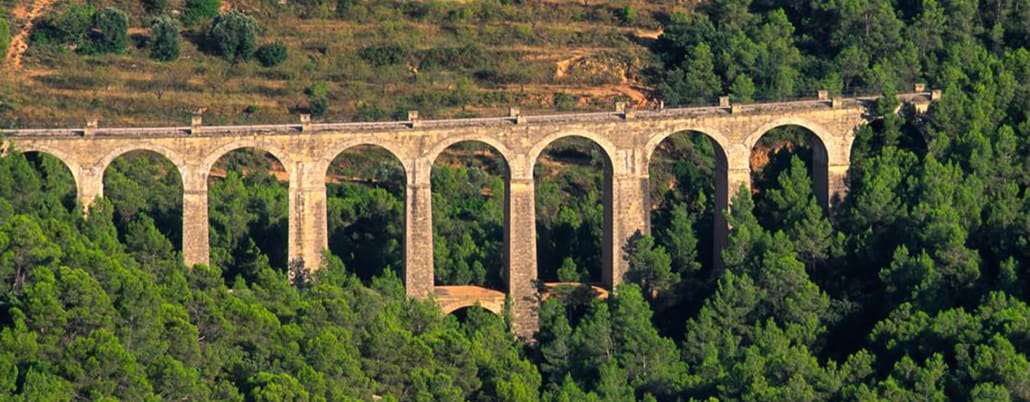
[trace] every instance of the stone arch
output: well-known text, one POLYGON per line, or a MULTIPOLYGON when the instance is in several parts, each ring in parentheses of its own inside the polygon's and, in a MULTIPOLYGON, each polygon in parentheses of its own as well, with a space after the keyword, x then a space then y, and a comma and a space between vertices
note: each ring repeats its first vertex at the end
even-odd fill
POLYGON ((473 301, 469 304, 441 306, 441 310, 445 315, 449 315, 455 313, 460 310, 470 308, 478 307, 488 311, 499 316, 503 315, 503 309, 497 307, 490 304, 482 304, 477 301, 473 301))
POLYGON ((465 135, 459 136, 447 137, 433 146, 426 155, 426 159, 432 165, 444 151, 452 146, 465 142, 472 142, 481 143, 489 146, 499 153, 509 176, 512 176, 516 172, 513 167, 513 154, 511 150, 499 141, 489 136, 478 136, 465 135))
POLYGON ((160 155, 172 163, 180 175, 182 181, 183 172, 183 168, 186 164, 185 159, 177 152, 163 146, 146 142, 142 142, 120 146, 109 152, 102 157, 97 164, 98 169, 102 172, 106 172, 107 169, 114 160, 128 153, 135 151, 142 151, 151 152, 160 155))
MULTIPOLYGON (((580 269, 585 268, 593 281, 598 279, 607 286, 612 286, 622 276, 615 271, 615 258, 621 255, 621 248, 613 246, 617 238, 615 224, 617 216, 615 198, 615 176, 631 172, 636 168, 626 165, 637 160, 623 160, 625 164, 616 162, 616 146, 604 136, 585 131, 564 131, 549 135, 536 142, 528 153, 529 177, 536 181, 536 167, 542 154, 547 148, 564 139, 576 138, 584 140, 600 149, 604 166, 601 194, 601 201, 603 205, 603 219, 601 223, 601 233, 599 247, 599 265, 579 265, 580 269)), ((555 236, 543 231, 536 231, 537 238, 536 247, 539 280, 557 280, 553 277, 561 263, 556 260, 549 261, 543 256, 550 255, 547 250, 554 245, 554 251, 564 247, 542 242, 544 238, 564 240, 565 236, 555 236)), ((536 211, 534 226, 544 216, 540 211, 536 211)), ((536 185, 534 197, 539 195, 540 187, 536 185)), ((576 253, 570 249, 566 257, 571 257, 576 253)))
MULTIPOLYGON (((293 162, 288 153, 282 149, 274 145, 252 139, 242 139, 224 145, 209 153, 201 165, 201 179, 206 181, 215 163, 223 157, 231 152, 241 149, 248 148, 253 148, 270 153, 283 167, 288 174, 292 174, 293 162)), ((293 184, 291 179, 291 186, 293 184)))
POLYGON ((803 128, 809 131, 817 139, 816 144, 813 144, 814 159, 820 158, 825 161, 828 157, 827 148, 827 144, 832 144, 834 136, 826 128, 819 124, 810 121, 806 119, 790 117, 791 118, 781 118, 765 124, 754 131, 745 139, 745 145, 750 152, 760 139, 768 132, 776 128, 786 126, 795 126, 803 128))
POLYGON ((435 292, 434 298, 441 310, 445 314, 450 314, 460 309, 471 307, 478 306, 499 315, 503 314, 506 297, 504 293, 496 290, 474 286, 437 286, 435 292))
POLYGON ((771 130, 781 127, 792 126, 799 127, 809 132, 814 140, 812 144, 811 177, 814 194, 819 204, 827 211, 830 206, 829 183, 828 179, 829 175, 830 155, 827 144, 835 144, 834 137, 830 131, 820 124, 802 118, 790 117, 784 117, 765 124, 754 131, 745 139, 745 144, 750 154, 754 152, 754 148, 758 141, 771 130))
MULTIPOLYGON (((273 205, 277 208, 285 207, 286 218, 274 225, 265 226, 268 230, 264 236, 253 236, 252 227, 246 228, 247 236, 253 238, 259 250, 267 256, 272 267, 284 270, 288 273, 294 263, 300 261, 303 267, 303 250, 296 242, 301 222, 292 213, 299 199, 294 192, 303 184, 296 177, 299 172, 294 161, 282 148, 256 138, 235 139, 215 148, 206 155, 199 165, 198 170, 192 179, 205 183, 204 191, 207 210, 206 219, 209 226, 215 217, 211 212, 216 209, 214 201, 210 197, 215 188, 207 184, 211 177, 211 172, 219 161, 235 151, 252 150, 262 154, 270 154, 283 169, 288 178, 287 191, 282 202, 273 205)), ((234 272, 240 266, 221 266, 223 278, 229 279, 240 272, 234 272)), ((209 232, 209 250, 218 246, 214 232, 209 232)), ((217 260, 211 259, 209 264, 220 264, 217 260)), ((273 179, 281 185, 281 180, 273 179)), ((216 257, 213 252, 209 257, 216 257)), ((185 204, 184 209, 188 208, 185 204)))
MULTIPOLYGON (((428 177, 432 183, 433 177, 437 174, 436 164, 448 149, 463 144, 472 144, 488 148, 500 158, 500 171, 497 175, 489 174, 494 177, 500 176, 505 191, 499 193, 479 193, 485 198, 500 198, 502 205, 507 205, 511 183, 512 169, 505 153, 507 149, 494 140, 466 136, 452 138, 442 141, 435 146, 423 161, 428 163, 429 171, 428 177), (502 149, 498 149, 496 144, 500 145, 502 149)), ((496 259, 488 258, 488 254, 481 254, 482 259, 476 257, 475 262, 480 263, 486 272, 485 282, 473 286, 481 287, 485 289, 507 289, 506 283, 510 277, 509 266, 503 263, 503 259, 496 259)), ((505 209, 500 229, 500 237, 494 237, 492 232, 481 238, 487 243, 476 245, 487 251, 497 251, 495 255, 499 257, 504 254, 505 241, 510 213, 505 209), (493 240, 498 240, 497 250, 492 250, 486 247, 493 240)), ((452 235, 459 232, 444 233, 440 228, 441 217, 446 216, 447 209, 440 209, 440 203, 433 202, 431 206, 432 212, 432 222, 434 241, 444 241, 451 245, 455 244, 456 239, 448 239, 448 235, 452 235)), ((437 253, 437 249, 433 246, 434 262, 433 271, 434 285, 448 281, 441 273, 442 268, 448 267, 437 253)), ((483 224, 485 217, 476 215, 468 215, 454 219, 475 221, 479 224, 483 224)), ((441 190, 436 186, 430 186, 430 194, 436 194, 441 190)), ((463 261, 473 266, 473 261, 463 261)))
MULTIPOLYGON (((115 207, 115 217, 116 226, 120 232, 126 228, 122 226, 126 218, 131 219, 131 215, 127 216, 121 214, 116 201, 118 197, 108 191, 109 187, 107 174, 116 160, 123 157, 128 157, 131 153, 150 154, 170 163, 173 170, 169 170, 166 174, 175 174, 178 178, 179 188, 175 189, 174 197, 178 197, 179 205, 175 215, 171 216, 155 214, 150 216, 159 230, 173 245, 177 245, 180 252, 184 251, 187 246, 184 240, 183 224, 185 189, 185 178, 182 172, 186 162, 178 153, 162 146, 148 143, 122 145, 104 155, 96 165, 104 191, 106 199, 110 200, 115 207), (178 229, 165 230, 170 227, 178 229)), ((145 191, 152 193, 156 189, 141 187, 145 191)))
POLYGON ((725 165, 728 159, 727 149, 730 147, 730 142, 723 133, 715 129, 706 127, 685 126, 673 128, 675 129, 660 132, 655 135, 650 136, 644 148, 644 154, 645 168, 649 167, 652 156, 659 145, 666 139, 673 135, 686 132, 693 132, 701 134, 710 139, 715 146, 716 150, 717 163, 725 165))
MULTIPOLYGON (((714 192, 714 209, 712 213, 711 252, 710 259, 714 267, 722 268, 721 253, 728 243, 728 224, 726 220, 726 213, 729 207, 729 202, 735 190, 730 183, 729 177, 730 163, 728 147, 733 146, 720 131, 712 128, 692 126, 683 126, 668 131, 664 131, 650 137, 644 149, 644 165, 642 171, 650 177, 651 173, 652 159, 658 147, 666 140, 675 135, 695 133, 708 139, 712 144, 715 151, 714 192)), ((648 227, 651 228, 651 213, 647 213, 648 227)), ((733 163, 740 163, 735 159, 733 163)))
POLYGON ((585 131, 563 131, 546 136, 533 145, 527 156, 527 162, 530 166, 529 175, 531 176, 537 160, 542 152, 549 146, 558 140, 569 137, 578 137, 587 139, 600 147, 604 154, 607 167, 610 169, 609 176, 614 175, 617 168, 615 162, 616 146, 603 136, 593 133, 585 131))
MULTIPOLYGON (((87 205, 82 199, 84 194, 89 192, 83 192, 83 185, 91 180, 83 176, 82 166, 73 156, 59 149, 30 143, 25 145, 19 145, 13 149, 23 154, 30 153, 36 153, 48 156, 60 162, 71 176, 74 193, 70 194, 75 199, 79 199, 83 206, 87 205)), ((0 149, 0 156, 6 155, 4 151, 0 149)), ((89 172, 85 172, 86 176, 89 176, 89 172)))
MULTIPOLYGON (((476 303, 466 306, 458 306, 454 308, 449 308, 444 311, 442 306, 440 311, 443 311, 444 315, 456 315, 462 310, 468 310, 472 308, 480 308, 489 312, 499 317, 504 316, 504 310, 502 309, 489 306, 482 304, 477 304, 476 303)), ((462 319, 458 319, 459 321, 462 319)))
MULTIPOLYGON (((330 184, 330 171, 336 161, 349 152, 353 155, 358 153, 357 149, 364 147, 374 148, 385 153, 392 160, 386 163, 400 165, 401 173, 404 177, 401 181, 399 199, 402 204, 406 204, 408 195, 405 187, 408 183, 409 172, 404 159, 391 147, 371 142, 355 142, 332 148, 332 154, 327 154, 318 160, 313 170, 322 176, 321 182, 325 183, 326 205, 325 213, 326 241, 329 251, 341 259, 351 272, 363 280, 371 280, 373 276, 381 274, 376 270, 390 266, 401 269, 402 274, 406 268, 403 254, 397 264, 391 264, 388 257, 379 265, 368 263, 359 263, 355 266, 350 265, 355 261, 360 261, 364 258, 386 257, 390 255, 374 247, 386 245, 390 239, 384 235, 388 233, 386 225, 374 225, 379 231, 363 232, 374 236, 382 236, 381 241, 369 240, 367 236, 362 236, 361 240, 348 242, 354 238, 348 235, 351 226, 342 226, 333 224, 331 204, 334 198, 342 196, 330 184), (364 247, 372 247, 371 251, 364 247)), ((402 229, 406 229, 405 212, 402 208, 398 221, 402 229)), ((403 253, 406 240, 402 231, 397 239, 403 253)), ((354 228, 366 228, 360 218, 354 228)), ((346 197, 346 190, 341 193, 346 197)))
POLYGON ((404 169, 406 183, 411 175, 410 157, 406 153, 402 152, 389 143, 377 143, 373 141, 357 141, 355 142, 348 142, 342 145, 329 148, 328 152, 319 158, 315 167, 315 171, 320 172, 324 175, 328 175, 328 170, 337 157, 351 149, 363 146, 370 146, 379 148, 388 152, 393 158, 399 162, 404 169))
POLYGON ((81 180, 80 174, 82 167, 76 159, 69 154, 58 149, 32 143, 28 143, 25 145, 19 145, 16 150, 23 153, 27 153, 34 152, 46 154, 52 156, 63 163, 65 167, 69 170, 78 187, 81 180))

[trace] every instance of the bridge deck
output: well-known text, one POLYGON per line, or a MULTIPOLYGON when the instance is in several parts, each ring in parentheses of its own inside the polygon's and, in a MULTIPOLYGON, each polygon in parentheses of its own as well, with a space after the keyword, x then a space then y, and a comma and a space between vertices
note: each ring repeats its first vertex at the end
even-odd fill
MULTIPOLYGON (((96 128, 93 135, 106 136, 169 137, 198 135, 271 134, 310 132, 357 132, 410 130, 416 126, 410 121, 326 123, 290 124, 200 126, 197 133, 192 126, 160 127, 148 127, 96 128)), ((472 127, 505 126, 516 125, 520 120, 524 124, 562 124, 613 121, 625 120, 625 112, 594 112, 590 113, 570 113, 512 116, 430 120, 417 120, 417 127, 427 129, 448 129, 472 127)), ((672 108, 657 110, 632 110, 634 120, 657 120, 674 118, 709 117, 732 114, 732 107, 718 106, 672 108)), ((831 100, 797 100, 780 102, 735 105, 738 113, 762 113, 783 112, 832 107, 831 100)), ((0 130, 4 134, 14 137, 47 137, 76 136, 83 133, 83 128, 37 128, 0 130)), ((898 95, 899 101, 912 103, 930 103, 931 93, 908 93, 898 95)), ((846 107, 875 102, 876 96, 841 99, 842 107, 846 107)))

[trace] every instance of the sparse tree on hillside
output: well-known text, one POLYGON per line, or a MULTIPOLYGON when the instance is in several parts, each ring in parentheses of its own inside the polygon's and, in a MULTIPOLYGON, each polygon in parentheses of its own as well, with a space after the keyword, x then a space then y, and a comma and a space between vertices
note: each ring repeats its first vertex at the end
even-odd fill
POLYGON ((217 53, 228 60, 234 62, 247 60, 254 52, 257 40, 257 23, 253 18, 239 11, 233 10, 216 17, 208 36, 217 53))
POLYGON ((257 49, 255 56, 262 65, 266 67, 273 67, 283 62, 288 56, 288 51, 286 45, 281 42, 277 42, 264 45, 257 49))
POLYGON ((151 49, 151 58, 162 61, 172 61, 178 59, 180 53, 181 39, 178 26, 171 18, 165 16, 157 19, 152 26, 151 49))
POLYGON ((98 52, 105 53, 119 53, 123 52, 128 42, 129 37, 127 32, 129 21, 127 14, 118 8, 112 7, 108 7, 97 12, 94 17, 94 24, 99 29, 100 34, 95 43, 95 47, 98 52))

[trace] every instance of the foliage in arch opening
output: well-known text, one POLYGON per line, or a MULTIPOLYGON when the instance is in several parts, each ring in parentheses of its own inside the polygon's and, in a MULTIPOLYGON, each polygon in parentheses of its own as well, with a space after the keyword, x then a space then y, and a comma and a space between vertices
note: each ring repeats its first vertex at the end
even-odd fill
POLYGON ((261 270, 267 266, 282 272, 288 271, 288 178, 281 162, 268 152, 253 148, 240 148, 227 153, 215 163, 208 177, 208 197, 210 232, 211 264, 222 269, 223 277, 230 283, 238 278, 254 281, 261 270))
MULTIPOLYGON (((749 165, 751 172, 751 189, 754 196, 756 207, 756 216, 767 216, 771 206, 767 198, 769 190, 780 188, 779 177, 790 170, 792 159, 797 158, 804 165, 807 177, 811 179, 816 172, 818 162, 816 156, 821 150, 825 156, 825 149, 816 135, 808 129, 799 126, 789 125, 774 128, 762 135, 752 148, 750 156, 749 165)), ((761 223, 768 228, 776 228, 775 220, 768 219, 761 219, 761 223)), ((815 186, 810 180, 809 187, 814 190, 815 186)))
POLYGON ((506 289, 506 270, 503 251, 506 181, 509 174, 507 163, 498 151, 491 146, 480 142, 465 141, 451 145, 437 156, 432 169, 434 264, 434 276, 436 285, 480 285, 495 289, 506 289))
POLYGON ((534 167, 538 276, 542 281, 585 282, 597 283, 601 281, 601 259, 605 217, 605 193, 609 189, 611 177, 611 165, 602 148, 595 142, 584 137, 573 136, 559 139, 546 146, 535 162, 534 167))
POLYGON ((457 321, 463 326, 471 326, 476 327, 484 325, 484 321, 499 321, 503 324, 503 318, 498 312, 494 312, 478 304, 458 308, 448 313, 447 312, 448 320, 452 318, 457 321))
POLYGON ((362 145, 342 151, 329 166, 326 178, 328 239, 330 252, 340 258, 348 270, 366 282, 382 274, 387 267, 399 272, 403 267, 403 257, 405 190, 406 179, 403 166, 393 154, 381 147, 370 145, 362 145))
MULTIPOLYGON (((659 233, 670 229, 678 218, 675 212, 680 211, 689 215, 691 224, 695 232, 701 234, 711 233, 714 211, 721 206, 716 205, 716 179, 720 149, 714 142, 703 134, 695 132, 681 132, 668 137, 660 143, 650 158, 649 175, 650 211, 652 234, 660 237, 659 233)), ((710 250, 711 242, 710 236, 702 235, 699 239, 698 250, 710 250)), ((696 263, 702 263, 706 267, 711 267, 711 256, 704 253, 698 253, 696 263)), ((684 269, 688 261, 680 261, 684 269)))
POLYGON ((32 151, 20 152, 15 150, 6 154, 0 153, 0 205, 0 215, 8 206, 13 211, 35 211, 40 216, 77 212, 77 189, 75 179, 70 169, 57 157, 41 151, 32 151))
POLYGON ((152 151, 132 151, 118 156, 109 164, 104 173, 104 195, 114 206, 114 222, 123 243, 127 244, 130 250, 152 256, 159 256, 177 249, 181 251, 182 238, 183 196, 183 182, 180 173, 174 164, 164 156, 152 151))
POLYGON ((824 207, 827 188, 827 178, 826 149, 818 137, 809 130, 798 126, 782 126, 771 130, 762 136, 753 148, 750 158, 752 174, 752 192, 754 196, 754 214, 760 224, 772 233, 782 231, 793 244, 799 260, 804 262, 813 275, 817 275, 817 267, 838 252, 839 240, 835 237, 824 207))

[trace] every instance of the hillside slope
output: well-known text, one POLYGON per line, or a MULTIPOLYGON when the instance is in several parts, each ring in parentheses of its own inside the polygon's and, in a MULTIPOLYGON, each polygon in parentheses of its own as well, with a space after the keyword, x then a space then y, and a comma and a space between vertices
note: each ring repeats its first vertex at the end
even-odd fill
MULTIPOLYGON (((441 117, 501 114, 514 104, 524 110, 606 110, 618 99, 644 105, 653 99, 652 90, 643 82, 643 71, 658 64, 648 47, 661 32, 661 24, 671 13, 686 10, 678 1, 631 1, 616 3, 597 1, 524 1, 513 5, 495 1, 357 2, 338 13, 336 1, 222 1, 221 10, 239 10, 255 18, 259 26, 258 45, 280 42, 288 46, 288 58, 278 66, 264 67, 256 61, 231 63, 215 55, 206 40, 211 18, 182 27, 182 53, 177 61, 161 62, 150 59, 150 24, 160 14, 183 19, 187 1, 171 0, 162 11, 146 11, 161 1, 91 1, 94 10, 114 5, 129 14, 131 41, 123 54, 87 55, 81 41, 55 40, 39 27, 67 22, 62 19, 88 8, 83 1, 18 3, 18 9, 41 10, 35 15, 9 12, 13 34, 25 39, 27 49, 12 49, 12 57, 5 63, 0 93, 0 127, 76 126, 93 117, 106 126, 184 124, 196 110, 204 109, 205 123, 216 124, 290 121, 311 107, 310 87, 327 89, 328 110, 315 118, 332 121, 388 119, 410 109, 419 109, 423 116, 441 117), (29 32, 35 21, 37 32, 29 32)), ((0 7, 14 8, 14 2, 4 2, 0 7)))

